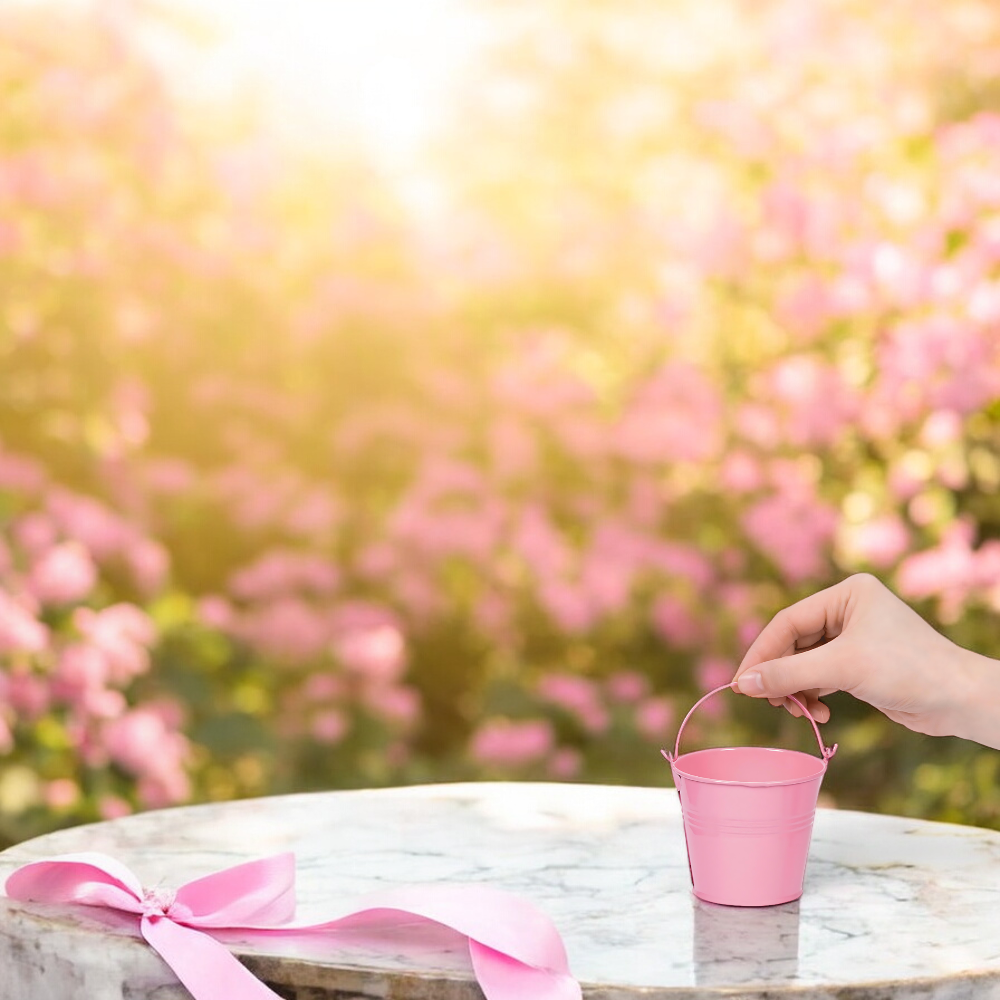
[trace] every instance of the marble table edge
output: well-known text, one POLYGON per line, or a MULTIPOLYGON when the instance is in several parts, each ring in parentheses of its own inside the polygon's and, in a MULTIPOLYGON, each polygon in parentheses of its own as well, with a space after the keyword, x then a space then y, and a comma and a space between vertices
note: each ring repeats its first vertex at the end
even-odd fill
MULTIPOLYGON (((899 979, 876 979, 842 983, 749 982, 726 988, 691 985, 663 986, 622 986, 580 979, 585 1000, 625 1000, 641 996, 649 1000, 712 997, 794 998, 800 996, 820 1000, 915 1000, 932 995, 963 1000, 986 996, 1000 999, 1000 968, 973 968, 967 970, 899 979)), ((359 998, 394 996, 398 988, 405 988, 407 996, 415 996, 414 986, 437 1000, 467 1000, 469 988, 476 988, 473 973, 389 969, 361 964, 316 966, 314 961, 285 957, 280 959, 241 950, 237 943, 228 947, 256 976, 279 988, 288 988, 292 972, 296 979, 294 986, 309 986, 310 972, 338 975, 337 990, 355 990, 359 998)), ((280 798, 302 800, 331 795, 474 795, 486 785, 513 789, 528 783, 535 789, 575 787, 606 790, 624 795, 634 791, 674 793, 671 786, 642 786, 549 782, 439 782, 413 785, 304 792, 280 798)), ((72 917, 77 907, 17 903, 0 895, 0 908, 19 911, 24 917, 44 919, 69 931, 80 929, 72 917)), ((11 846, 0 854, 0 879, 17 865, 33 860, 31 847, 54 835, 47 834, 11 846), (30 857, 15 858, 25 848, 30 857)), ((981 828, 895 816, 899 820, 939 828, 953 835, 976 835, 985 831, 981 828)), ((199 803, 158 811, 165 816, 210 809, 220 803, 199 803)), ((130 821, 133 817, 72 828, 83 832, 89 827, 105 828, 130 821)), ((136 932, 121 935, 138 949, 149 949, 136 932)), ((234 800, 249 805, 266 801, 267 797, 234 800)), ((316 979, 316 989, 329 989, 333 984, 316 979)), ((828 810, 842 814, 850 810, 828 810)))

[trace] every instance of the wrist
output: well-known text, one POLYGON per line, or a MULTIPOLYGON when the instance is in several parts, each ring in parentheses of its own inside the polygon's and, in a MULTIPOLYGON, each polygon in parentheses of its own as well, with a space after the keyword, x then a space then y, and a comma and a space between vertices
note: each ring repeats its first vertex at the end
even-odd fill
POLYGON ((957 646, 953 677, 958 682, 956 686, 958 695, 954 704, 948 729, 951 735, 974 741, 996 749, 1000 749, 1000 662, 966 649, 957 646))

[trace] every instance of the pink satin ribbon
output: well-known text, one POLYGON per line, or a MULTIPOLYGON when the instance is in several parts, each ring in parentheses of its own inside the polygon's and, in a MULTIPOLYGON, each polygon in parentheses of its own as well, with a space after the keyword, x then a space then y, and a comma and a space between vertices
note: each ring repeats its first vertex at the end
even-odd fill
POLYGON ((379 920, 413 918, 445 926, 467 937, 474 974, 488 1000, 580 1000, 581 989, 569 971, 564 944, 550 920, 526 900, 501 890, 478 886, 426 886, 388 890, 365 896, 362 906, 324 923, 295 926, 295 860, 290 852, 235 866, 190 882, 173 891, 144 889, 134 873, 115 859, 95 852, 63 855, 21 866, 6 880, 6 894, 15 900, 48 903, 73 903, 114 909, 138 915, 140 935, 161 955, 196 1000, 280 1000, 277 994, 253 976, 211 932, 250 932, 268 935, 314 933, 361 927, 379 920))

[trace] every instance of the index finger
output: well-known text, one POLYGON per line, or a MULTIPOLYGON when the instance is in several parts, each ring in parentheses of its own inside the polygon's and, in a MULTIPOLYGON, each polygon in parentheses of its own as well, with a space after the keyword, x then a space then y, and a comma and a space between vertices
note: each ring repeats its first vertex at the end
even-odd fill
POLYGON ((759 634, 745 654, 735 676, 739 677, 743 672, 764 662, 793 654, 799 649, 812 645, 823 638, 832 638, 842 631, 848 596, 846 580, 834 586, 818 592, 778 612, 759 634))

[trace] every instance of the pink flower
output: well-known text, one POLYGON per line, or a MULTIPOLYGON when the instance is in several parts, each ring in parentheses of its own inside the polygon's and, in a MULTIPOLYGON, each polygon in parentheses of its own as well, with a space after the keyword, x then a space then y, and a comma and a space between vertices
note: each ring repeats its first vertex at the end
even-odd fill
POLYGON ((209 628, 215 629, 226 632, 232 631, 236 623, 236 616, 232 605, 225 599, 217 595, 207 595, 198 601, 196 607, 196 614, 199 621, 209 628))
POLYGON ((611 675, 606 682, 606 686, 609 696, 614 700, 621 703, 631 703, 639 700, 648 693, 649 683, 646 677, 635 671, 624 670, 611 675))
POLYGON ((515 529, 511 544, 514 550, 535 573, 544 576, 560 575, 568 572, 572 559, 571 551, 565 539, 553 523, 548 513, 541 505, 533 504, 525 507, 515 529))
POLYGON ((920 441, 926 448, 940 448, 961 440, 963 432, 963 422, 961 417, 952 410, 936 410, 928 415, 920 431, 920 441))
POLYGON ((346 685, 344 678, 330 673, 316 673, 311 675, 306 679, 302 690, 304 695, 310 702, 317 701, 323 701, 338 697, 344 693, 346 685))
POLYGON ((642 385, 626 409, 615 431, 618 453, 635 462, 705 461, 715 456, 722 446, 722 401, 715 387, 702 372, 690 365, 674 362, 664 367, 659 373, 642 385))
MULTIPOLYGON (((699 686, 703 692, 719 687, 730 682, 736 671, 736 665, 726 659, 715 656, 707 656, 699 661, 696 668, 696 674, 699 686)), ((710 703, 706 702, 706 706, 710 703)))
POLYGON ((142 776, 137 783, 136 790, 140 802, 148 809, 159 809, 174 805, 187 799, 191 793, 190 781, 182 768, 178 766, 154 774, 142 776))
POLYGON ((410 618, 418 622, 424 622, 443 612, 445 603, 438 586, 426 573, 415 570, 408 572, 400 572, 392 578, 394 597, 406 610, 410 618))
POLYGON ((639 732, 648 739, 654 742, 669 742, 671 735, 668 731, 674 721, 675 713, 672 703, 664 696, 655 696, 646 699, 638 705, 635 716, 636 726, 639 732))
POLYGON ((731 277, 744 265, 747 252, 747 234, 744 224, 730 212, 716 206, 698 230, 687 235, 682 252, 696 263, 700 271, 711 277, 731 277))
POLYGON ((0 257, 14 255, 20 250, 22 243, 20 227, 9 221, 2 221, 0 224, 0 257))
POLYGON ((520 478, 530 475, 535 469, 538 462, 538 447, 534 436, 525 424, 509 416, 500 416, 489 428, 489 448, 492 468, 497 476, 504 480, 520 478))
POLYGON ((152 621, 143 611, 134 605, 120 603, 96 612, 86 608, 79 608, 74 612, 73 621, 78 630, 106 659, 110 679, 117 684, 126 684, 135 677, 147 671, 149 667, 149 648, 157 636, 152 621))
POLYGON ((483 473, 474 465, 447 457, 433 456, 427 459, 420 471, 414 485, 414 494, 425 500, 459 496, 480 496, 486 483, 483 473))
POLYGON ((842 204, 833 205, 801 187, 792 177, 783 177, 773 182, 765 189, 762 199, 762 217, 755 246, 758 258, 767 262, 780 261, 801 251, 821 255, 829 248, 838 244, 838 222, 843 213, 842 204))
POLYGON ((889 466, 888 485, 894 497, 899 500, 909 500, 922 489, 926 481, 926 476, 919 472, 908 467, 900 462, 889 466))
POLYGON ((83 697, 84 693, 91 690, 101 690, 108 681, 109 670, 107 660, 98 648, 87 643, 73 643, 66 646, 60 651, 53 675, 53 694, 61 700, 69 703, 73 703, 83 697))
POLYGON ((141 592, 146 595, 154 594, 163 587, 169 570, 169 556, 165 547, 158 542, 148 538, 137 538, 125 550, 124 556, 133 576, 136 585, 141 592))
POLYGON ((544 610, 561 630, 570 634, 579 634, 587 631, 597 622, 598 614, 586 592, 580 586, 551 580, 542 584, 538 590, 538 598, 544 610))
POLYGON ((80 698, 74 702, 73 706, 94 719, 112 719, 117 718, 124 714, 129 706, 124 696, 120 691, 112 689, 92 689, 84 692, 80 698))
POLYGON ((183 757, 186 752, 186 743, 180 735, 168 728, 159 713, 147 707, 139 707, 106 724, 103 730, 103 742, 113 760, 127 770, 136 775, 155 774, 172 769, 176 757, 183 757))
POLYGON ((260 557, 248 566, 234 573, 230 578, 229 587, 233 595, 244 600, 268 600, 294 592, 311 593, 324 596, 333 592, 339 584, 340 574, 336 567, 329 561, 318 555, 290 550, 273 550, 260 557))
POLYGON ((826 552, 838 520, 837 510, 813 497, 786 492, 780 492, 757 501, 745 514, 742 521, 744 529, 751 540, 763 553, 770 557, 789 581, 797 582, 820 575, 825 565, 826 552))
POLYGON ((98 810, 102 819, 106 821, 117 819, 129 815, 133 812, 132 806, 126 801, 119 796, 109 795, 102 795, 98 804, 98 810))
POLYGON ((742 450, 736 450, 728 453, 723 460, 719 473, 719 481, 723 488, 731 492, 739 494, 752 492, 760 488, 763 484, 763 476, 759 461, 749 452, 742 450))
POLYGON ((138 380, 126 379, 119 382, 112 391, 110 403, 115 419, 116 429, 121 442, 131 446, 140 446, 146 441, 149 431, 148 413, 149 407, 149 392, 146 386, 138 380))
POLYGON ((28 575, 28 586, 36 598, 44 604, 69 604, 82 600, 92 591, 97 581, 97 570, 87 550, 77 542, 66 542, 48 549, 35 561, 28 575))
POLYGON ((691 613, 686 603, 680 599, 665 593, 656 599, 651 610, 651 619, 654 629, 663 639, 674 647, 685 648, 693 646, 701 638, 702 630, 700 623, 691 613))
MULTIPOLYGON (((947 620, 956 620, 966 599, 983 581, 980 575, 979 555, 972 548, 974 529, 970 522, 961 519, 949 526, 938 546, 911 555, 903 560, 897 572, 897 586, 902 597, 918 600, 937 595, 941 600, 940 615, 947 620)), ((987 566, 992 565, 991 551, 986 549, 987 566)))
POLYGON ((593 734, 604 732, 610 723, 608 713, 601 701, 598 687, 593 681, 572 674, 555 673, 544 676, 539 682, 538 687, 539 695, 547 701, 564 709, 577 719, 586 731, 593 734))
POLYGON ((806 273, 800 277, 784 291, 778 302, 777 309, 778 319, 801 341, 808 342, 814 340, 822 332, 835 313, 834 300, 825 283, 814 274, 806 273))
POLYGON ((509 643, 514 633, 513 610, 510 600, 497 592, 487 592, 482 595, 476 604, 473 613, 478 629, 490 636, 494 642, 501 644, 509 643))
POLYGON ((482 764, 500 767, 519 767, 539 761, 551 752, 554 744, 554 734, 551 724, 546 720, 513 721, 505 719, 491 719, 483 723, 475 733, 470 748, 471 755, 482 764))
POLYGON ((771 401, 776 402, 784 412, 783 439, 796 446, 831 445, 844 429, 854 420, 858 407, 855 395, 836 368, 811 355, 794 355, 782 359, 766 377, 767 390, 771 401))
POLYGON ((412 725, 420 718, 421 702, 418 692, 413 688, 405 686, 391 686, 375 685, 367 689, 364 696, 365 703, 371 711, 387 721, 406 726, 412 725))
POLYGON ((500 500, 479 497, 469 498, 460 505, 454 501, 440 503, 420 494, 419 488, 415 488, 397 506, 390 523, 390 530, 394 540, 436 560, 449 555, 462 555, 479 562, 487 560, 496 548, 506 519, 506 512, 500 500))
POLYGON ((553 435, 569 455, 581 462, 595 462, 607 455, 609 450, 609 432, 603 421, 583 412, 571 412, 554 416, 548 426, 553 435))
POLYGON ((276 524, 281 518, 289 496, 295 488, 295 483, 287 478, 278 477, 269 479, 256 479, 252 488, 246 491, 238 491, 231 501, 231 516, 235 523, 244 530, 249 532, 260 531, 276 524))
POLYGON ((78 803, 80 796, 80 788, 73 780, 66 778, 52 780, 46 783, 43 794, 46 805, 50 810, 63 811, 70 809, 78 803))
POLYGON ((334 654, 347 670, 360 674, 371 680, 385 683, 396 680, 406 668, 406 645, 398 617, 390 610, 368 602, 355 601, 345 603, 336 608, 331 616, 332 648, 334 654))
POLYGON ((735 425, 743 438, 757 445, 767 452, 773 451, 780 441, 781 433, 779 418, 774 409, 761 403, 747 402, 740 406, 736 412, 735 425))
POLYGON ((750 616, 739 621, 737 625, 736 636, 740 650, 747 650, 762 630, 765 624, 763 620, 756 616, 750 616))
POLYGON ((493 393, 504 409, 547 419, 558 415, 588 408, 592 401, 593 391, 582 379, 570 372, 567 360, 572 341, 563 331, 545 331, 528 342, 520 354, 498 370, 493 380, 493 393))
POLYGON ((50 516, 65 536, 80 542, 99 560, 103 560, 125 549, 134 539, 134 530, 118 516, 94 499, 76 494, 62 488, 55 488, 48 494, 47 505, 50 516))
POLYGON ((908 550, 911 543, 910 533, 901 518, 894 514, 888 514, 857 525, 843 526, 841 533, 843 546, 850 556, 879 569, 884 569, 895 564, 902 555, 908 550))
POLYGON ((21 717, 29 719, 37 719, 48 710, 50 700, 48 684, 40 677, 27 673, 13 673, 8 675, 6 687, 6 699, 10 706, 21 717))
POLYGON ((32 556, 38 556, 56 544, 58 537, 58 533, 55 525, 49 517, 41 512, 34 511, 25 514, 14 521, 11 532, 18 546, 28 554, 32 556))
POLYGON ((598 617, 615 615, 624 610, 629 602, 636 574, 635 569, 630 560, 615 557, 607 552, 602 553, 598 546, 594 544, 584 558, 579 577, 579 586, 587 604, 598 617))
POLYGON ((650 547, 645 563, 649 568, 658 570, 668 577, 684 580, 700 591, 707 589, 713 582, 715 574, 710 560, 695 546, 680 542, 657 542, 650 547))
POLYGON ((390 625, 381 625, 375 627, 345 632, 333 638, 333 649, 338 660, 349 670, 382 680, 396 679, 405 668, 405 643, 398 629, 390 625))
POLYGON ((719 553, 719 564, 724 573, 729 575, 736 576, 743 574, 746 569, 747 561, 746 554, 742 549, 735 546, 728 546, 719 553))
POLYGON ((342 513, 341 506, 323 489, 313 489, 293 505, 285 517, 285 525, 290 534, 306 539, 322 538, 329 534, 340 520, 342 513))
POLYGON ((397 547, 385 541, 375 541, 365 547, 359 552, 356 563, 358 573, 362 576, 369 579, 380 579, 391 575, 398 565, 399 557, 397 547))
POLYGON ((282 597, 268 603, 257 606, 235 624, 235 634, 266 655, 287 663, 303 663, 319 657, 328 645, 331 629, 328 615, 298 597, 282 597))
POLYGON ((891 413, 893 423, 887 428, 880 425, 880 431, 892 430, 916 420, 929 409, 948 410, 960 415, 973 412, 1000 394, 1000 347, 994 334, 950 317, 933 316, 900 323, 886 336, 878 351, 878 379, 866 402, 866 410, 880 414, 891 413))
POLYGON ((0 653, 15 652, 38 653, 47 647, 49 635, 48 628, 11 597, 0 591, 0 653))
POLYGON ((554 752, 547 763, 546 770, 550 777, 557 780, 567 780, 575 777, 579 774, 582 767, 582 756, 578 750, 566 747, 561 747, 554 752))
POLYGON ((646 530, 654 530, 665 508, 665 500, 661 486, 653 476, 640 474, 634 475, 629 484, 625 516, 629 522, 646 530))
POLYGON ((312 735, 321 743, 332 745, 341 742, 348 732, 349 724, 343 713, 336 709, 327 709, 317 714, 313 720, 311 728, 312 735))
POLYGON ((7 452, 0 451, 0 489, 24 495, 33 495, 39 492, 45 484, 47 476, 42 465, 33 459, 7 452))
POLYGON ((739 582, 724 582, 719 585, 717 589, 718 600, 725 609, 736 614, 743 614, 753 608, 755 599, 753 589, 750 585, 739 582))

